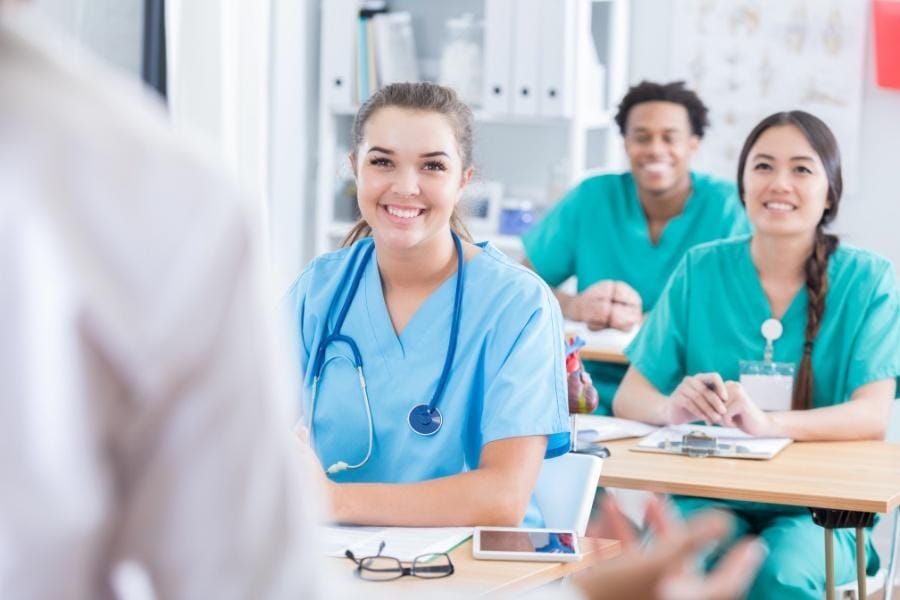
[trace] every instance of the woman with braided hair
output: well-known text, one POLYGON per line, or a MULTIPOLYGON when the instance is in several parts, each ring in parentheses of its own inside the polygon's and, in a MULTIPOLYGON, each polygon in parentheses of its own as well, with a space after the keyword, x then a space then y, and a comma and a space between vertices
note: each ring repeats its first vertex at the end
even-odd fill
MULTIPOLYGON (((842 189, 840 158, 835 137, 821 120, 800 110, 773 114, 758 124, 745 141, 738 164, 738 188, 755 233, 698 246, 688 252, 635 341, 625 350, 632 364, 614 400, 615 415, 661 425, 698 421, 740 428, 754 435, 810 440, 883 439, 900 372, 900 295, 891 263, 876 254, 843 244, 823 230, 837 215, 842 189), (744 376, 752 360, 779 376, 759 379, 744 376)), ((713 506, 734 513, 738 526, 735 535, 758 534, 771 550, 750 591, 749 598, 821 598, 824 589, 823 536, 805 508, 678 497, 674 501, 683 514, 713 506)), ((835 530, 835 579, 839 583, 855 579, 855 531, 835 530)), ((866 545, 869 574, 878 571, 878 558, 869 540, 866 545)))

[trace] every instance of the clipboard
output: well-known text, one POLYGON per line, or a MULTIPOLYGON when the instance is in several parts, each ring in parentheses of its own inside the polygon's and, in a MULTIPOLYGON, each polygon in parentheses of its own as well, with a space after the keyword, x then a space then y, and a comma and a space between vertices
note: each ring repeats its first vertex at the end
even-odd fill
POLYGON ((643 438, 630 450, 682 455, 694 458, 714 457, 764 460, 771 459, 792 442, 791 438, 764 438, 752 436, 736 428, 692 425, 687 424, 662 428, 643 438))

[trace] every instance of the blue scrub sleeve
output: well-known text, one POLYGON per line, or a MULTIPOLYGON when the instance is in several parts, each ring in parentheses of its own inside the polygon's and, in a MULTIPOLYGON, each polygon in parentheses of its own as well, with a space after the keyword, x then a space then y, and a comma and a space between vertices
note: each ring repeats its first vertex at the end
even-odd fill
POLYGON ((689 292, 689 255, 686 255, 670 278, 658 301, 645 320, 635 338, 624 351, 630 363, 663 394, 670 394, 684 377, 686 368, 686 339, 689 292))
MULTIPOLYGON (((900 294, 891 264, 883 263, 882 273, 876 275, 877 281, 866 309, 866 314, 854 343, 854 349, 848 371, 848 388, 851 394, 860 386, 884 379, 896 378, 900 392, 900 294)), ((894 393, 896 397, 900 397, 900 393, 894 393)))
POLYGON ((538 223, 522 236, 522 240, 526 256, 536 272, 552 287, 558 286, 575 273, 576 245, 580 208, 580 185, 565 195, 538 223))
POLYGON ((500 439, 525 436, 548 435, 547 458, 568 451, 569 439, 567 389, 565 380, 563 322, 558 304, 547 287, 535 281, 534 292, 518 299, 517 306, 535 307, 530 312, 508 309, 499 314, 496 327, 486 341, 485 362, 486 379, 481 421, 482 445, 500 439))
POLYGON ((312 266, 309 266, 298 278, 284 296, 281 303, 288 322, 292 329, 291 334, 293 339, 297 340, 301 371, 303 374, 309 357, 310 351, 303 333, 303 325, 306 320, 305 310, 307 293, 310 286, 312 266))

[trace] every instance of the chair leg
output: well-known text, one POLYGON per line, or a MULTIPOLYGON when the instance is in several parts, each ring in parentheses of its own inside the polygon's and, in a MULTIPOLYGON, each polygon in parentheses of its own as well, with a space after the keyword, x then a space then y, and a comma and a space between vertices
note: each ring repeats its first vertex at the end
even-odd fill
POLYGON ((892 532, 892 538, 890 555, 886 579, 884 586, 884 600, 891 600, 895 584, 894 582, 896 574, 898 554, 898 538, 900 538, 900 508, 899 506, 894 516, 894 520, 892 532))
POLYGON ((833 555, 833 531, 829 528, 824 528, 825 544, 826 591, 826 600, 835 600, 835 585, 834 578, 833 555))
POLYGON ((861 527, 856 527, 856 543, 857 565, 857 597, 861 599, 867 598, 866 581, 866 560, 865 537, 865 530, 861 527))

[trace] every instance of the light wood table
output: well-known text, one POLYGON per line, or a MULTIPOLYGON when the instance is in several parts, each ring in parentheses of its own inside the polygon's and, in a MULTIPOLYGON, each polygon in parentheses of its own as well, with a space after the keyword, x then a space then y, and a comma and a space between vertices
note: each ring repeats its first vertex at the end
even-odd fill
MULTIPOLYGON (((436 593, 454 595, 478 596, 496 594, 524 593, 567 576, 581 572, 600 561, 617 556, 620 552, 620 542, 613 540, 582 538, 581 543, 584 556, 581 561, 569 563, 479 560, 472 557, 472 540, 468 540, 453 550, 450 555, 455 568, 454 574, 446 578, 429 580, 410 576, 387 582, 366 582, 365 585, 377 586, 379 590, 421 594, 436 593)), ((356 568, 352 562, 344 558, 339 559, 349 574, 356 568)))
MULTIPOLYGON (((615 487, 710 498, 751 501, 808 507, 812 512, 814 520, 825 528, 827 591, 833 596, 832 528, 827 523, 840 511, 852 511, 843 515, 850 524, 863 520, 872 513, 888 513, 900 506, 900 445, 877 441, 793 443, 771 460, 712 458, 692 458, 684 456, 630 451, 637 438, 606 443, 612 455, 604 461, 599 486, 615 487)), ((857 565, 859 590, 865 591, 865 563, 862 548, 863 536, 857 535, 858 560, 857 565)))
POLYGON ((625 332, 615 332, 611 335, 612 330, 604 330, 597 332, 589 331, 586 324, 567 320, 564 324, 564 328, 566 337, 577 336, 584 340, 586 344, 579 352, 582 359, 593 361, 618 364, 628 364, 629 362, 623 351, 630 339, 625 332))
POLYGON ((597 349, 593 349, 588 346, 586 346, 580 350, 580 357, 584 360, 618 364, 628 364, 629 362, 626 356, 621 352, 609 350, 597 349))

